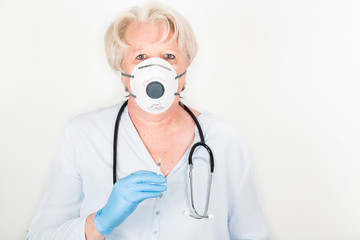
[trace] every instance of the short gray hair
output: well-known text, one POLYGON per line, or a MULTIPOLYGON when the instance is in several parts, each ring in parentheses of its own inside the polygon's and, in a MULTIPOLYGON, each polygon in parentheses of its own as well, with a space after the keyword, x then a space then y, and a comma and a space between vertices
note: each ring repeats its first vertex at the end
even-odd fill
POLYGON ((122 66, 123 56, 125 48, 129 46, 126 42, 126 37, 125 35, 128 27, 133 23, 147 22, 162 23, 165 29, 164 34, 160 42, 166 40, 171 29, 174 33, 172 40, 177 39, 179 47, 189 66, 197 54, 198 45, 194 33, 188 21, 180 14, 171 8, 163 4, 156 2, 151 2, 141 6, 134 7, 124 12, 116 19, 113 22, 109 27, 105 35, 105 48, 108 61, 112 69, 116 71, 122 71, 122 66))

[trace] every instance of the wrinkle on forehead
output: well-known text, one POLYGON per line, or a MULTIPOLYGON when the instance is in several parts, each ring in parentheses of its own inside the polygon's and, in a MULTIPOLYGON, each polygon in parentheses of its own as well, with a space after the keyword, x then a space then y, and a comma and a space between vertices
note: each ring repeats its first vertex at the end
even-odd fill
POLYGON ((138 44, 136 43, 147 42, 153 44, 160 44, 166 42, 171 42, 177 40, 176 35, 172 29, 164 23, 160 22, 134 22, 127 28, 125 41, 128 46, 127 47, 131 46, 139 49, 141 48, 134 46, 138 44), (149 32, 147 31, 151 30, 149 34, 142 34, 145 32, 149 32), (134 37, 136 39, 130 39, 134 37))

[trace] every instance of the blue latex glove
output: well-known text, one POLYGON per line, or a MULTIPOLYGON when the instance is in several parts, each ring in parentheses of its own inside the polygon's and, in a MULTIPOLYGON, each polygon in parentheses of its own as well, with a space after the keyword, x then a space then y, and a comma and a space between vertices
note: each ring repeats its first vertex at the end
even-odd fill
POLYGON ((113 229, 119 225, 135 210, 139 203, 146 199, 158 197, 168 188, 162 184, 166 183, 166 178, 163 176, 150 171, 139 171, 129 175, 126 177, 121 179, 115 183, 109 198, 106 204, 102 209, 98 211, 94 218, 94 224, 99 233, 105 235, 109 235, 113 230, 113 229))

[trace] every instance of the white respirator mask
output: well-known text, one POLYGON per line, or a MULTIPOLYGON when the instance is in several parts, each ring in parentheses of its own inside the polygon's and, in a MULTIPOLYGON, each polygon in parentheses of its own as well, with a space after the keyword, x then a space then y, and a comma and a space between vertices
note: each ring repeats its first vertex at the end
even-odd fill
POLYGON ((173 103, 176 95, 181 95, 177 91, 179 86, 178 79, 186 73, 186 71, 179 75, 176 72, 170 63, 160 58, 154 57, 156 58, 150 58, 141 62, 135 66, 131 74, 131 75, 121 72, 121 75, 130 78, 130 83, 131 91, 130 96, 135 98, 137 104, 144 110, 153 114, 157 114, 165 112, 173 103))

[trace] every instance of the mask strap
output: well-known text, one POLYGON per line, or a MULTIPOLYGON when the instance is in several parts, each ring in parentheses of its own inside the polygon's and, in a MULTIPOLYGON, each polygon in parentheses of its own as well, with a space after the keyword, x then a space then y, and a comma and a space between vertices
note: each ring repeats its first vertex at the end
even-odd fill
POLYGON ((133 75, 129 75, 122 72, 121 71, 121 75, 124 76, 131 78, 135 78, 134 77, 133 75))
MULTIPOLYGON (((134 77, 133 75, 129 75, 122 72, 121 71, 121 75, 124 76, 131 78, 135 78, 134 77)), ((136 98, 136 95, 135 95, 131 93, 129 93, 129 96, 133 96, 132 97, 136 98)))
POLYGON ((183 73, 175 77, 175 80, 183 76, 186 72, 186 69, 183 73))
MULTIPOLYGON (((186 72, 186 69, 183 73, 175 77, 175 80, 183 76, 186 72)), ((180 93, 175 92, 174 95, 176 96, 180 96, 180 93)))

